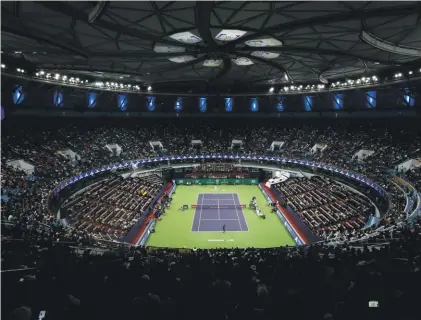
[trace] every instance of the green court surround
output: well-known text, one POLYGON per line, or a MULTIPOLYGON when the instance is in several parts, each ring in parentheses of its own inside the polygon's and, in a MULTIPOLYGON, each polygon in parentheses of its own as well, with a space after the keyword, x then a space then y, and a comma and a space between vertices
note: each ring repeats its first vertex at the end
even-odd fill
POLYGON ((173 196, 173 200, 170 208, 167 208, 162 220, 158 221, 155 228, 155 233, 152 233, 146 246, 159 247, 184 248, 227 248, 238 247, 242 248, 251 247, 264 248, 284 246, 295 246, 295 243, 276 214, 271 212, 271 207, 269 207, 266 200, 258 186, 252 185, 219 185, 216 192, 214 185, 178 185, 173 196), (225 233, 219 232, 191 232, 193 222, 195 209, 191 209, 191 205, 196 203, 199 193, 215 193, 237 193, 239 197, 240 203, 248 205, 251 199, 255 196, 258 205, 266 216, 266 219, 259 218, 252 210, 247 208, 243 210, 249 230, 248 232, 229 232, 225 233), (186 204, 190 207, 184 212, 179 211, 179 208, 186 204))

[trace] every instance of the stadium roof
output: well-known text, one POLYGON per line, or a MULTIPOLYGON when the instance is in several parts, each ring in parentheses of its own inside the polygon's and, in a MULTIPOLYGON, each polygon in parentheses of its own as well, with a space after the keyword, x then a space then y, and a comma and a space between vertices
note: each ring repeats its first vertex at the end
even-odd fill
POLYGON ((181 88, 187 90, 205 90, 210 86, 222 87, 298 83, 325 83, 365 75, 375 75, 402 67, 419 63, 421 56, 421 10, 418 2, 344 2, 340 1, 318 2, 313 1, 293 2, 174 2, 151 2, 147 1, 125 2, 23 2, 15 1, 1 3, 2 31, 2 61, 9 60, 25 62, 32 69, 78 77, 88 76, 91 80, 128 82, 141 85, 153 85, 154 89, 181 88))

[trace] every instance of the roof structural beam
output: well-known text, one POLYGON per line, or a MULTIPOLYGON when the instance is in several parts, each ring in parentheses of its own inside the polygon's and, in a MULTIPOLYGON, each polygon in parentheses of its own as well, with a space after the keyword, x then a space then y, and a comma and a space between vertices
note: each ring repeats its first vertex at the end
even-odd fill
POLYGON ((217 49, 218 45, 212 36, 210 29, 210 24, 211 14, 214 6, 214 2, 205 1, 201 2, 196 2, 195 15, 195 22, 199 33, 204 42, 206 43, 211 51, 217 49))
POLYGON ((84 58, 88 58, 90 54, 84 49, 79 48, 78 46, 74 46, 68 43, 64 43, 57 39, 42 35, 42 33, 33 28, 24 28, 20 20, 3 10, 1 14, 1 26, 2 32, 5 32, 23 37, 30 39, 62 49, 82 57, 84 58))
MULTIPOLYGON (((99 19, 100 20, 95 21, 95 25, 102 28, 132 37, 159 43, 190 48, 199 48, 199 46, 168 40, 158 36, 155 36, 147 32, 123 26, 107 21, 99 19)), ((37 3, 49 9, 71 17, 84 23, 89 24, 89 16, 84 12, 76 8, 70 4, 65 2, 39 2, 37 3)))
POLYGON ((381 50, 391 53, 395 54, 408 56, 415 57, 421 57, 421 49, 403 46, 400 46, 377 37, 372 34, 367 32, 363 30, 360 36, 361 40, 369 45, 381 50))
POLYGON ((239 51, 246 52, 260 50, 270 52, 301 52, 322 54, 336 56, 341 56, 354 58, 363 60, 375 63, 379 63, 385 65, 398 65, 394 62, 376 59, 369 57, 365 57, 354 54, 350 52, 331 49, 326 49, 310 47, 285 46, 281 47, 266 47, 262 48, 244 47, 239 47, 235 49, 239 51))
POLYGON ((159 73, 171 71, 171 72, 177 70, 192 66, 205 60, 209 57, 205 55, 205 56, 199 58, 188 62, 175 64, 169 64, 164 66, 157 70, 157 68, 156 67, 149 69, 143 69, 142 72, 145 73, 151 73, 149 74, 156 73, 154 74, 159 73))
POLYGON ((88 22, 92 24, 96 22, 95 21, 100 19, 101 17, 106 11, 109 5, 109 1, 98 1, 90 13, 88 17, 89 18, 88 22))
POLYGON ((210 79, 209 83, 211 83, 216 80, 224 76, 231 70, 232 64, 230 57, 228 55, 224 55, 223 60, 223 67, 221 70, 214 78, 210 79))
POLYGON ((285 68, 278 64, 274 62, 267 59, 265 59, 249 55, 250 54, 237 53, 237 56, 244 57, 248 58, 255 61, 268 65, 282 72, 288 79, 289 80, 294 81, 292 77, 291 77, 289 73, 285 68))
POLYGON ((157 58, 159 59, 171 57, 177 57, 181 55, 195 55, 199 52, 194 50, 192 51, 185 51, 181 53, 179 52, 167 52, 158 54, 155 52, 136 50, 131 51, 114 51, 108 52, 104 51, 100 52, 92 52, 92 56, 96 58, 135 58, 133 59, 140 58, 157 58))
POLYGON ((19 1, 14 1, 13 4, 13 15, 18 18, 20 17, 21 7, 21 2, 19 1))
POLYGON ((263 35, 272 35, 279 32, 289 30, 305 27, 323 24, 327 22, 330 23, 334 23, 365 18, 387 16, 398 16, 415 12, 419 10, 418 2, 414 4, 398 6, 396 5, 388 7, 363 10, 359 9, 358 10, 341 13, 336 13, 313 17, 309 18, 285 23, 257 30, 253 34, 247 35, 231 42, 225 46, 241 43, 245 41, 255 39, 263 35))
POLYGON ((150 3, 153 9, 158 18, 162 31, 166 36, 167 34, 167 32, 163 18, 161 14, 160 10, 154 1, 150 1, 150 3))

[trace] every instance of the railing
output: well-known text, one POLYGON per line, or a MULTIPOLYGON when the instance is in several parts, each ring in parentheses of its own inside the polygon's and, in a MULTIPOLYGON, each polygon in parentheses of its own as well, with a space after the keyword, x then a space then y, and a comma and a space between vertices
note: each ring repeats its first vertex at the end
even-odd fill
POLYGON ((393 180, 392 180, 395 185, 403 192, 406 198, 406 205, 404 211, 408 220, 413 219, 421 214, 421 197, 419 193, 412 184, 402 178, 398 177, 399 176, 394 176, 393 180), (409 192, 406 192, 401 188, 407 188, 409 192))

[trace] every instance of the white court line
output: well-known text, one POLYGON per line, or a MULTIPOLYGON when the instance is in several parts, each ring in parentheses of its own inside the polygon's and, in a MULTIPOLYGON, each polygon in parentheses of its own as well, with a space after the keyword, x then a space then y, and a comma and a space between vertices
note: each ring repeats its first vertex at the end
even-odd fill
POLYGON ((239 217, 238 211, 237 209, 234 195, 232 195, 234 203, 235 209, 237 215, 237 219, 240 227, 240 230, 243 231, 242 228, 241 223, 239 217))
MULTIPOLYGON (((216 233, 220 233, 220 231, 207 231, 203 230, 205 231, 199 231, 202 232, 216 233)), ((247 231, 226 231, 227 233, 230 232, 228 233, 235 232, 249 232, 247 231)), ((198 231, 191 231, 194 232, 200 232, 198 231)))
POLYGON ((220 239, 208 239, 208 242, 226 242, 224 241, 228 242, 232 242, 235 240, 233 239, 226 239, 228 240, 220 239))
POLYGON ((199 217, 199 221, 198 230, 196 231, 200 231, 201 216, 202 212, 203 198, 202 196, 201 202, 200 213, 199 217))
MULTIPOLYGON (((237 219, 201 219, 202 209, 200 209, 199 226, 197 230, 196 231, 192 230, 191 232, 206 232, 210 233, 219 232, 217 231, 201 231, 200 228, 200 221, 203 220, 229 220, 238 221, 240 226, 241 231, 229 231, 230 233, 233 232, 248 232, 249 230, 246 231, 242 230, 240 221, 237 209, 236 208, 237 215, 237 219)), ((198 196, 202 195, 201 205, 202 204, 203 206, 203 201, 206 200, 218 200, 218 211, 219 209, 219 200, 231 200, 229 199, 219 199, 211 198, 205 199, 205 195, 212 196, 212 194, 208 193, 199 193, 198 196)), ((234 205, 235 203, 235 197, 233 196, 237 196, 238 201, 239 200, 238 195, 237 193, 231 193, 227 194, 223 194, 229 196, 230 194, 234 201, 234 205)), ((248 230, 248 227, 247 222, 245 217, 243 213, 243 215, 244 219, 248 230)), ((231 239, 226 241, 235 241, 231 239)), ((194 224, 194 220, 193 218, 193 222, 192 226, 194 224)))
POLYGON ((202 219, 202 221, 236 221, 239 219, 202 219))
MULTIPOLYGON (((194 230, 194 225, 196 214, 197 209, 195 209, 194 214, 194 218, 193 216, 192 223, 191 232, 197 232, 200 230, 194 230)), ((198 200, 201 194, 200 192, 198 195, 198 200)), ((200 219, 199 220, 200 222, 200 219)))
MULTIPOLYGON (((247 220, 245 216, 244 211, 242 211, 243 216, 247 229, 247 233, 249 230, 249 226, 248 228, 247 220)), ((235 194, 237 198, 239 203, 240 203, 240 198, 239 200, 238 194, 235 194)))
MULTIPOLYGON (((249 226, 248 228, 247 220, 245 216, 244 212, 241 208, 243 216, 247 229, 247 233, 249 230, 249 226)), ((239 204, 240 202, 240 200, 237 193, 236 196, 237 197, 239 204)))

